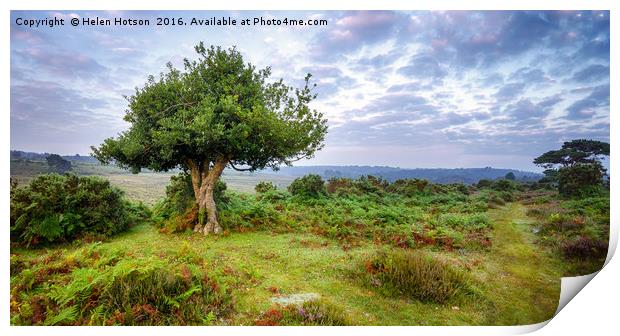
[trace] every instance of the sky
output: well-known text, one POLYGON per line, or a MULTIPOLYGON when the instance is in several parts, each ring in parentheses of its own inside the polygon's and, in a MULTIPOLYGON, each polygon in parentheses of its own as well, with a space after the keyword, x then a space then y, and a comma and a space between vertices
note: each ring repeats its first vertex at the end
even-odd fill
POLYGON ((196 58, 193 48, 200 40, 207 45, 236 46, 246 60, 260 68, 271 66, 274 80, 282 78, 289 84, 300 86, 306 73, 312 73, 318 97, 310 106, 327 116, 329 129, 324 148, 313 158, 295 165, 384 165, 408 168, 498 167, 540 171, 532 162, 533 158, 549 150, 558 149, 564 141, 581 138, 609 141, 610 133, 610 39, 608 11, 424 11, 402 12, 380 11, 235 11, 89 11, 83 12, 11 11, 11 109, 10 113, 11 149, 66 154, 90 154, 90 145, 96 145, 130 127, 122 119, 127 108, 126 97, 145 83, 147 77, 164 71, 167 61, 182 69, 183 58, 196 58), (121 18, 150 19, 150 26, 81 26, 29 27, 17 24, 17 18, 42 19, 55 17, 67 20, 74 18, 121 18), (325 26, 239 26, 239 20, 255 17, 289 19, 327 19, 325 26), (238 20, 237 26, 156 26, 156 17, 181 18, 187 23, 193 18, 230 17, 238 20))

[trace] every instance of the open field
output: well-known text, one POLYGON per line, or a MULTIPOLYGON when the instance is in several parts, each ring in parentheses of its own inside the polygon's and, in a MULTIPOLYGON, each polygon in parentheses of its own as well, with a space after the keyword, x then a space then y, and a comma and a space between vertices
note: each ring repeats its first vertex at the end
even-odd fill
MULTIPOLYGON (((90 176, 101 176, 107 178, 111 183, 124 191, 129 199, 152 205, 165 196, 165 187, 170 183, 170 177, 179 172, 157 173, 146 171, 136 174, 116 167, 81 163, 73 163, 72 172, 79 175, 90 176)), ((222 179, 227 185, 228 189, 241 192, 254 193, 254 187, 260 181, 268 181, 283 189, 292 181, 293 177, 259 173, 242 173, 228 170, 223 173, 222 179)), ((42 161, 11 160, 11 177, 18 179, 20 184, 27 184, 35 175, 48 172, 48 165, 42 161)))

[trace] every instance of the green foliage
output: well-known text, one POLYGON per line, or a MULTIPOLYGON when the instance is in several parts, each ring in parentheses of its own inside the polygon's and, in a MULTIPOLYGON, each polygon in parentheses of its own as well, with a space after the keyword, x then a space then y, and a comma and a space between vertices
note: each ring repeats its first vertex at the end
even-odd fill
POLYGON ((16 242, 24 244, 28 246, 46 243, 54 243, 73 240, 82 237, 92 236, 104 238, 125 230, 130 226, 143 221, 148 217, 148 211, 144 206, 133 204, 123 199, 123 193, 117 188, 110 185, 109 181, 99 177, 80 177, 73 175, 65 175, 50 174, 37 176, 28 186, 18 187, 12 184, 11 195, 11 239, 16 242))
POLYGON ((558 255, 562 255, 568 263, 568 275, 581 275, 591 273, 600 269, 604 262, 608 247, 610 218, 610 200, 608 194, 602 193, 598 196, 578 199, 555 198, 543 203, 533 203, 528 215, 537 217, 541 223, 538 229, 539 242, 552 248, 558 255))
POLYGON ((269 191, 276 190, 277 190, 277 188, 272 182, 260 181, 255 187, 255 191, 258 193, 265 193, 269 191))
POLYGON ((71 252, 58 251, 40 258, 22 257, 32 267, 11 275, 12 305, 20 308, 12 312, 12 324, 23 325, 191 325, 212 324, 215 320, 227 315, 232 310, 232 298, 228 289, 208 270, 183 260, 152 258, 133 258, 131 253, 103 247, 99 242, 71 252))
POLYGON ((599 162, 584 164, 581 163, 559 169, 558 176, 558 185, 560 194, 567 197, 581 197, 594 196, 600 194, 601 192, 603 181, 603 169, 599 162))
POLYGON ((482 229, 489 228, 491 224, 488 218, 485 214, 481 213, 469 214, 447 213, 439 214, 438 225, 443 226, 450 228, 460 228, 468 230, 478 230, 482 229))
POLYGON ((208 318, 209 314, 219 316, 227 312, 230 306, 230 297, 224 294, 219 285, 207 276, 199 277, 186 266, 182 266, 177 271, 166 268, 157 268, 143 272, 135 271, 116 278, 107 285, 101 296, 100 301, 111 315, 121 316, 114 322, 124 325, 191 325, 202 324, 204 318, 208 318))
POLYGON ((325 183, 319 175, 311 174, 295 179, 288 187, 288 191, 293 195, 297 195, 311 197, 318 197, 326 194, 325 183))
POLYGON ((490 188, 500 191, 513 191, 517 190, 519 185, 515 182, 511 180, 507 179, 501 179, 494 181, 490 188))
POLYGON ((365 284, 378 288, 382 294, 403 296, 427 302, 444 303, 458 294, 465 294, 471 291, 468 278, 465 273, 441 261, 419 251, 388 250, 378 252, 375 256, 366 262, 362 271, 365 284))
POLYGON ((322 115, 307 106, 315 97, 308 84, 311 75, 306 76, 306 85, 299 90, 286 85, 282 81, 268 82, 271 72, 270 68, 258 70, 252 65, 244 62, 241 54, 236 48, 224 49, 212 46, 208 49, 201 43, 195 47, 199 59, 193 61, 185 60, 184 71, 176 70, 169 62, 167 71, 157 79, 153 76, 149 77, 144 87, 137 89, 135 94, 129 97, 129 109, 124 119, 132 125, 130 129, 120 135, 117 139, 109 138, 98 148, 93 148, 94 156, 103 162, 113 161, 136 171, 144 167, 157 171, 173 169, 178 165, 186 166, 189 159, 198 162, 214 162, 219 156, 234 165, 247 165, 253 170, 269 167, 277 168, 280 164, 290 164, 291 160, 312 156, 321 146, 327 127, 322 115))
POLYGON ((606 172, 601 163, 602 157, 610 155, 610 144, 604 142, 592 140, 579 139, 565 142, 560 150, 549 151, 534 159, 534 163, 548 169, 545 172, 546 177, 541 182, 554 184, 557 182, 560 194, 567 197, 584 197, 593 196, 600 194, 606 172), (560 165, 559 169, 551 169, 560 165))
POLYGON ((505 176, 504 178, 507 180, 512 180, 512 181, 516 180, 516 177, 514 173, 512 172, 508 172, 505 176))
POLYGON ((59 155, 57 154, 50 154, 50 155, 46 157, 46 161, 50 169, 50 172, 54 172, 56 173, 63 174, 68 171, 71 170, 72 166, 70 161, 66 160, 59 155))
POLYGON ((555 165, 561 165, 565 167, 574 165, 575 164, 589 164, 597 162, 600 162, 600 156, 609 156, 610 152, 610 147, 609 143, 594 140, 578 139, 563 143, 562 149, 549 151, 534 159, 534 163, 549 169, 555 165))

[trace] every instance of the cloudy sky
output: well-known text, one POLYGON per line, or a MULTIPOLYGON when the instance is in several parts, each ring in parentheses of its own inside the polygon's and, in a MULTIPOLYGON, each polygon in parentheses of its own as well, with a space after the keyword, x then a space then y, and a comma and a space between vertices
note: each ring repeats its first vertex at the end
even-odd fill
POLYGON ((208 45, 237 46, 247 60, 259 67, 272 66, 274 78, 282 77, 289 83, 300 83, 305 73, 313 73, 319 97, 312 106, 325 114, 330 126, 325 148, 313 159, 298 164, 336 164, 387 165, 405 167, 481 167, 487 166, 536 170, 531 161, 542 152, 558 148, 562 142, 578 137, 609 141, 609 12, 477 12, 471 11, 449 12, 147 12, 12 12, 11 16, 11 149, 68 154, 89 154, 89 147, 129 127, 122 119, 127 105, 123 97, 145 82, 147 76, 164 70, 168 60, 180 68, 183 58, 194 58, 193 45, 202 40, 208 45), (290 19, 321 18, 329 20, 326 26, 282 27, 163 27, 154 25, 156 17, 207 18, 229 16, 238 20, 256 17, 290 19), (46 27, 32 28, 16 25, 16 18, 54 18, 146 18, 152 20, 149 27, 46 27))

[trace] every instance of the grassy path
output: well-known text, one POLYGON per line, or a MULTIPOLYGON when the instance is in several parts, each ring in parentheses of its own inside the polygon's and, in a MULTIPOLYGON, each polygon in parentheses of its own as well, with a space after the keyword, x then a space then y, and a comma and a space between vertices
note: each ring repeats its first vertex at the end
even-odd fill
POLYGON ((559 258, 550 254, 534 243, 534 235, 531 230, 533 219, 526 217, 526 208, 518 203, 511 203, 499 209, 490 210, 489 215, 494 225, 493 248, 485 255, 484 266, 479 271, 479 276, 487 285, 486 291, 490 301, 488 319, 487 324, 492 325, 517 325, 537 323, 552 318, 557 307, 560 293, 560 281, 563 271, 563 267, 559 258))

